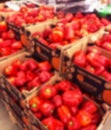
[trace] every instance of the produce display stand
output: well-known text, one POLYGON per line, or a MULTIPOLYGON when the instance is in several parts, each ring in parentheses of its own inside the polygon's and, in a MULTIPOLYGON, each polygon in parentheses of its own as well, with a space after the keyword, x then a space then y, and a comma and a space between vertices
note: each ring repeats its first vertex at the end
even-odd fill
MULTIPOLYGON (((4 57, 0 58, 0 99, 4 105, 12 121, 15 125, 19 126, 21 130, 47 130, 48 125, 52 128, 49 123, 44 124, 46 117, 49 116, 54 119, 55 127, 59 126, 61 123, 61 130, 70 128, 66 125, 69 120, 73 118, 79 122, 80 127, 79 130, 87 128, 93 123, 94 130, 109 130, 111 127, 110 123, 111 121, 111 98, 110 94, 111 90, 111 78, 106 79, 87 71, 85 67, 81 67, 73 62, 73 58, 77 51, 82 51, 85 53, 91 50, 88 50, 89 46, 94 46, 101 51, 101 54, 111 60, 111 52, 95 44, 100 39, 105 35, 111 35, 111 21, 104 18, 100 24, 99 18, 93 12, 92 16, 97 18, 98 22, 100 28, 97 28, 90 33, 86 30, 82 30, 83 34, 79 38, 80 32, 75 32, 79 35, 75 40, 71 37, 70 41, 64 38, 67 36, 61 39, 65 39, 66 44, 62 45, 57 41, 58 46, 56 48, 50 47, 50 44, 45 44, 44 41, 46 42, 50 41, 51 34, 47 39, 40 40, 41 37, 34 37, 33 34, 37 32, 43 34, 47 28, 51 28, 51 32, 55 27, 59 27, 57 31, 63 26, 65 27, 66 23, 69 27, 72 19, 74 20, 74 15, 70 12, 64 13, 64 17, 60 18, 57 17, 57 12, 53 12, 53 18, 46 19, 37 23, 32 23, 23 25, 19 27, 15 24, 8 21, 8 18, 12 16, 17 14, 19 11, 4 12, 0 11, 0 21, 5 21, 7 24, 9 30, 13 30, 18 38, 23 44, 23 48, 15 53, 4 57), (73 99, 77 98, 76 102, 75 102, 77 110, 74 114, 71 109, 74 105, 70 100, 64 99, 64 93, 75 91, 76 89, 79 94, 83 93, 81 101, 78 101, 78 95, 73 99), (89 114, 90 122, 89 124, 83 124, 78 117, 79 110, 83 110, 89 114), (70 118, 68 117, 67 121, 62 118, 59 112, 59 108, 62 106, 67 107, 67 112, 71 113, 72 115, 69 114, 70 118), (93 102, 96 108, 93 113, 89 110, 93 108, 88 108, 82 107, 86 101, 93 102), (96 121, 92 121, 95 117, 91 117, 94 112, 97 114, 97 110, 100 115, 96 121), (54 100, 55 95, 61 97, 61 103, 58 107, 58 99, 55 103, 54 100), (34 96, 35 97, 41 98, 42 101, 33 100, 34 96), (45 87, 51 87, 51 90, 45 91, 45 87), (11 71, 9 68, 6 72, 7 67, 14 67, 11 71), (49 111, 51 106, 55 110, 50 112, 49 111), (45 103, 50 105, 50 107, 44 106, 45 103), (65 22, 64 18, 66 18, 70 21, 65 22), (59 86, 56 85, 62 82, 63 84, 59 86), (31 99, 34 103, 31 107, 31 99), (52 96, 50 91, 53 90, 52 96), (38 111, 40 115, 36 115, 38 111), (62 19, 64 22, 61 24, 62 19), (43 95, 46 96, 45 100, 43 95), (43 89, 45 93, 42 93, 43 89), (49 112, 46 112, 47 108, 49 112), (46 107, 44 110, 43 106, 46 107), (54 87, 55 91, 52 89, 54 87)), ((71 28, 68 28, 69 33, 67 35, 72 36, 71 28)), ((82 29, 88 28, 86 27, 90 25, 85 24, 82 29)), ((84 17, 83 15, 79 14, 77 18, 84 17)), ((5 8, 1 3, 0 8, 5 8)), ((111 66, 111 61, 107 63, 111 66)), ((39 4, 38 8, 43 7, 39 4)), ((91 13, 90 14, 86 17, 90 17, 91 13)), ((51 8, 48 5, 47 8, 51 8)), ((83 18, 80 22, 82 23, 83 18)), ((59 31, 58 35, 61 34, 59 31)), ((70 98, 71 94, 70 96, 66 98, 70 98)), ((97 53, 100 54, 100 52, 97 53)))

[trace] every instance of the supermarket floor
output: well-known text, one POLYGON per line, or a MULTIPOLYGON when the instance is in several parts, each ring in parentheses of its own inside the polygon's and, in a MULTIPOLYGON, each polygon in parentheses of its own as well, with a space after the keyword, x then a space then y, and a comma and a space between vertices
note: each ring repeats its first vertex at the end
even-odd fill
POLYGON ((20 128, 19 128, 14 124, 13 123, 10 119, 10 118, 7 111, 6 110, 3 103, 0 101, 0 130, 20 130, 20 128))

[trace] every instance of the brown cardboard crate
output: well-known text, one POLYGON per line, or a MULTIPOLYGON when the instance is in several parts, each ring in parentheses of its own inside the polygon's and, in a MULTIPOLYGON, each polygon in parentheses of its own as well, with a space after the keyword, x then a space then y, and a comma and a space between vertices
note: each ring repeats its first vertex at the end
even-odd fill
POLYGON ((61 52, 65 49, 70 47, 71 45, 72 44, 66 45, 64 47, 60 45, 61 46, 58 46, 56 50, 53 49, 44 44, 40 41, 37 39, 32 37, 32 34, 37 31, 39 32, 43 32, 48 26, 55 25, 57 23, 57 19, 53 19, 55 20, 50 20, 45 22, 39 23, 41 24, 30 26, 25 27, 27 28, 23 28, 21 32, 24 32, 25 35, 21 35, 22 42, 23 40, 25 44, 26 43, 27 48, 29 48, 30 49, 32 44, 33 47, 31 51, 33 53, 34 57, 40 58, 40 59, 44 60, 48 60, 56 70, 60 70, 61 54, 61 52))
MULTIPOLYGON (((98 124, 97 130, 109 130, 109 129, 111 126, 110 127, 111 115, 111 111, 109 110, 103 111, 103 110, 99 104, 94 101, 97 106, 99 110, 102 115, 102 120, 99 125, 98 124)), ((31 126, 32 130, 36 130, 36 128, 39 128, 41 130, 46 130, 46 129, 39 119, 36 117, 35 116, 30 110, 30 120, 32 121, 30 121, 32 124, 32 128, 31 126)), ((55 82, 58 82, 64 79, 64 78, 59 75, 61 74, 58 74, 56 75, 48 82, 45 84, 52 85, 57 83, 55 82)), ((25 101, 28 108, 29 107, 29 103, 28 103, 30 99, 34 96, 39 95, 39 91, 41 90, 37 91, 31 95, 30 94, 30 98, 29 96, 25 101)), ((84 100, 93 100, 91 99, 90 99, 84 96, 84 100)))
POLYGON ((56 50, 55 48, 55 50, 51 48, 47 45, 43 43, 43 42, 36 38, 32 38, 32 36, 31 36, 34 32, 38 32, 42 33, 46 28, 53 25, 53 26, 57 26, 55 25, 57 24, 59 20, 57 21, 55 18, 55 22, 49 21, 44 22, 38 25, 28 26, 26 28, 22 28, 21 32, 24 32, 25 35, 22 35, 22 42, 23 40, 25 44, 26 43, 27 48, 31 49, 31 45, 35 47, 32 48, 32 54, 33 52, 35 57, 40 57, 38 58, 49 60, 52 65, 55 69, 60 71, 61 58, 62 53, 65 49, 69 48, 74 45, 75 45, 77 41, 78 42, 85 38, 87 38, 91 41, 93 41, 97 39, 103 35, 105 29, 103 26, 101 29, 94 33, 90 34, 87 35, 82 38, 76 40, 71 43, 68 44, 63 46, 62 45, 58 45, 56 50))
MULTIPOLYGON (((111 34, 110 32, 111 28, 111 25, 106 26, 105 28, 101 28, 97 33, 89 35, 89 37, 88 42, 95 45, 95 42, 100 39, 105 35, 107 34, 111 34)), ((100 48, 102 52, 102 54, 108 57, 109 59, 111 56, 111 52, 103 48, 98 46, 98 48, 100 48)))
MULTIPOLYGON (((0 80, 1 78, 0 82, 3 84, 1 84, 1 88, 3 88, 9 93, 11 93, 9 94, 13 96, 11 97, 13 97, 18 101, 22 103, 22 102, 26 97, 30 96, 31 92, 32 93, 41 86, 43 85, 41 84, 40 86, 36 87, 29 91, 27 90, 22 91, 24 92, 20 92, 15 86, 11 84, 3 74, 4 68, 9 65, 15 60, 18 59, 23 62, 26 61, 26 60, 31 58, 32 60, 31 53, 25 51, 21 53, 20 53, 17 55, 13 55, 12 57, 8 58, 5 60, 1 62, 0 63, 0 67, 1 65, 0 70, 1 75, 0 73, 0 80)), ((53 73, 52 71, 51 73, 53 73)))
POLYGON ((31 25, 32 24, 28 25, 25 25, 21 27, 19 31, 20 35, 20 38, 24 45, 25 46, 29 49, 30 52, 30 47, 32 46, 33 48, 32 39, 33 39, 32 34, 38 30, 40 31, 40 32, 44 30, 44 28, 45 28, 50 25, 53 24, 53 25, 57 23, 58 19, 56 18, 52 19, 50 19, 43 22, 36 23, 31 25))
MULTIPOLYGON (((111 83, 102 78, 95 75, 85 70, 85 69, 78 66, 72 63, 72 58, 74 54, 77 50, 81 50, 86 51, 88 42, 88 39, 84 39, 86 38, 83 39, 76 44, 70 48, 66 50, 63 52, 61 68, 61 73, 65 76, 70 79, 72 79, 72 81, 74 81, 78 82, 78 83, 81 87, 84 90, 95 96, 95 98, 99 101, 104 104, 105 102, 107 105, 111 105, 110 95, 111 89, 111 83)), ((106 56, 107 57, 108 57, 108 53, 104 53, 104 51, 102 51, 102 54, 106 56)))

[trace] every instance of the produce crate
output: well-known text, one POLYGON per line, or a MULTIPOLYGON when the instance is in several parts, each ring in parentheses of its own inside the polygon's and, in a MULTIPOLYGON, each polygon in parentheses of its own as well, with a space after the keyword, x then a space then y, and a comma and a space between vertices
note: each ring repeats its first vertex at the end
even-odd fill
POLYGON ((88 42, 93 45, 95 45, 99 48, 101 49, 102 53, 108 57, 109 59, 111 56, 110 47, 110 38, 111 32, 110 34, 111 26, 111 25, 106 26, 103 30, 102 28, 100 31, 98 31, 96 35, 94 34, 95 35, 91 34, 89 37, 88 42), (106 42, 109 42, 109 45, 107 47, 106 47, 102 45, 106 42), (109 49, 108 47, 109 46, 109 49))
POLYGON ((70 45, 65 45, 64 47, 60 45, 59 44, 56 50, 55 50, 51 48, 43 43, 41 43, 43 42, 38 40, 40 39, 34 38, 33 39, 32 34, 36 32, 36 31, 41 33, 42 32, 48 27, 50 26, 54 26, 57 22, 58 21, 56 18, 53 20, 51 20, 41 23, 38 25, 27 26, 26 28, 22 28, 21 32, 23 33, 24 32, 23 36, 22 34, 21 36, 21 40, 25 45, 28 49, 29 51, 31 50, 31 53, 32 51, 34 57, 42 60, 48 60, 54 68, 54 69, 59 70, 60 70, 61 54, 61 52, 65 49, 70 47, 72 45, 68 44, 70 45), (32 50, 29 48, 31 48, 32 45, 32 50))
POLYGON ((25 51, 26 48, 24 46, 22 42, 18 39, 19 35, 16 35, 16 34, 13 30, 9 29, 7 23, 4 21, 0 21, 0 45, 1 43, 0 48, 0 61, 4 60, 9 57, 22 52, 25 51))
POLYGON ((32 40, 33 39, 32 34, 38 30, 41 32, 43 29, 44 31, 44 28, 48 27, 50 25, 55 25, 57 22, 58 21, 57 18, 53 18, 55 19, 50 19, 46 21, 37 23, 30 25, 22 26, 20 30, 19 30, 21 42, 22 41, 24 45, 24 47, 25 45, 30 52, 30 47, 33 47, 32 40))
MULTIPOLYGON (((85 52, 87 49, 88 44, 90 40, 86 38, 83 39, 76 44, 70 48, 64 51, 62 56, 61 73, 69 79, 71 79, 73 81, 79 82, 78 83, 82 89, 95 96, 95 97, 99 102, 108 107, 110 107, 111 103, 110 98, 111 87, 111 83, 108 81, 98 76, 93 74, 93 73, 88 72, 87 70, 83 68, 78 66, 72 62, 73 58, 73 56, 77 51, 81 50, 85 52)), ((101 51, 103 56, 108 57, 108 54, 104 53, 102 52, 104 51, 101 51)))
MULTIPOLYGON (((20 90, 15 87, 12 83, 8 81, 7 77, 4 75, 4 71, 5 67, 9 66, 10 65, 11 65, 14 60, 21 60, 19 61, 23 62, 29 59, 32 59, 31 54, 28 52, 25 51, 21 53, 17 55, 18 54, 16 54, 9 58, 1 62, 0 65, 1 66, 0 69, 0 74, 1 72, 0 77, 1 80, 0 81, 2 83, 0 87, 4 89, 10 94, 10 97, 17 101, 17 102, 22 103, 23 100, 27 97, 37 89, 41 86, 42 86, 42 82, 40 86, 40 84, 36 87, 35 87, 30 90, 23 90, 21 93, 20 90)), ((53 72, 49 72, 51 73, 52 76, 53 74, 53 72)), ((6 99, 9 101, 10 103, 10 99, 6 99)), ((35 62, 37 62, 36 60, 35 62)), ((41 70, 40 72, 42 72, 41 70)), ((24 104, 20 104, 22 105, 24 104)))
POLYGON ((21 28, 26 26, 26 27, 34 24, 38 24, 45 21, 50 20, 52 20, 55 16, 54 17, 55 10, 54 12, 54 7, 45 5, 43 3, 42 5, 34 2, 35 3, 31 2, 33 3, 31 4, 35 4, 35 7, 29 8, 28 6, 24 5, 24 7, 21 6, 19 11, 15 11, 17 12, 14 14, 9 15, 6 20, 9 26, 9 28, 16 32, 16 34, 19 34, 20 36, 20 32, 21 28), (46 13, 43 13, 44 11, 46 13), (46 14, 47 16, 44 15, 46 14), (40 13, 41 11, 42 13, 40 13))
POLYGON ((76 41, 70 45, 65 48, 64 49, 62 52, 61 57, 62 61, 61 62, 60 69, 61 73, 67 72, 69 68, 70 69, 72 69, 68 67, 72 64, 71 63, 70 61, 72 60, 68 60, 72 58, 73 54, 77 51, 83 49, 81 50, 86 50, 87 43, 89 43, 93 45, 94 42, 99 39, 106 33, 105 28, 101 28, 101 29, 93 34, 89 34, 89 35, 84 37, 77 41, 76 41), (64 59, 65 57, 65 61, 64 59))
MULTIPOLYGON (((99 125, 98 124, 97 130, 102 130, 106 129, 104 130, 109 130, 110 126, 111 117, 111 113, 110 115, 111 111, 109 110, 105 111, 107 112, 103 111, 103 108, 94 101, 93 101, 96 105, 98 107, 99 111, 100 112, 102 116, 102 120, 99 125)), ((39 128, 41 130, 46 130, 46 129, 40 120, 31 112, 30 113, 30 121, 32 125, 31 129, 34 130, 37 128, 39 128)), ((45 84, 48 85, 52 85, 57 83, 65 79, 63 78, 59 75, 58 74, 54 76, 50 81, 45 84)), ((31 95, 29 95, 31 96, 27 98, 25 102, 26 102, 27 107, 30 109, 29 102, 30 99, 35 96, 39 96, 39 94, 41 90, 41 89, 38 91, 37 91, 31 95)), ((84 96, 84 101, 88 101, 88 100, 92 101, 92 99, 90 99, 84 96)), ((44 87, 43 85, 42 88, 44 87)))
MULTIPOLYGON (((30 44, 29 39, 33 39, 31 43, 34 47, 34 50, 33 49, 31 50, 35 52, 34 53, 34 56, 43 59, 49 60, 52 65, 56 70, 60 70, 60 66, 61 52, 65 50, 64 49, 68 48, 72 45, 70 44, 75 44, 77 40, 78 41, 82 39, 82 38, 87 37, 92 41, 96 40, 95 37, 95 35, 97 35, 96 37, 99 37, 98 33, 100 33, 101 36, 105 29, 105 26, 102 26, 101 29, 99 29, 92 33, 88 31, 81 27, 81 34, 79 34, 78 33, 80 33, 80 29, 79 32, 74 31, 77 33, 77 35, 76 33, 73 38, 69 40, 65 39, 65 37, 71 33, 72 32, 71 28, 65 32, 67 32, 70 31, 69 34, 66 34, 62 41, 54 41, 50 42, 48 41, 51 41, 50 36, 46 38, 43 36, 41 36, 41 34, 44 35, 45 31, 47 32, 47 28, 55 29, 55 39, 57 40, 57 35, 60 39, 62 37, 60 36, 65 34, 65 33, 63 30, 61 33, 60 28, 62 28, 62 26, 66 27, 68 27, 64 25, 64 22, 61 22, 61 19, 58 19, 54 25, 53 21, 52 24, 50 23, 45 22, 41 24, 27 27, 21 30, 23 31, 20 32, 24 32, 25 36, 22 36, 22 38, 24 41, 24 43, 27 43, 27 46, 30 50, 30 44), (37 33, 41 33, 40 34, 40 37, 32 37, 32 36, 37 33), (55 28, 58 28, 59 32, 56 32, 58 30, 55 28), (57 44, 52 44, 55 43, 57 44), (62 32, 63 34, 61 34, 62 32), (65 40, 65 44, 64 42, 65 40), (55 49, 54 47, 55 45, 55 49), (27 40, 24 40, 25 39, 27 40)), ((53 38, 54 36, 53 31, 51 31, 53 38)), ((70 21, 65 23, 70 23, 71 26, 71 22, 70 21)), ((65 18, 63 18, 63 21, 65 21, 65 18)), ((72 16, 72 17, 76 18, 73 16, 72 16)), ((84 23, 83 25, 85 26, 84 23)), ((66 15, 67 17, 67 14, 66 15)))

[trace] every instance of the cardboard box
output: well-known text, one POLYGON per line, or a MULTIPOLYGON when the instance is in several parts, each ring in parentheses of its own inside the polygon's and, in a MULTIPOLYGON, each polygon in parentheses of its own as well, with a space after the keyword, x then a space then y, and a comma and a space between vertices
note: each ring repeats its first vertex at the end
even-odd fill
POLYGON ((53 25, 53 27, 54 25, 55 27, 58 22, 58 21, 56 18, 55 20, 43 22, 38 25, 37 24, 35 25, 25 27, 21 29, 21 33, 24 35, 21 35, 21 40, 29 50, 32 46, 34 47, 30 50, 35 54, 32 54, 36 57, 44 60, 45 59, 49 61, 50 61, 50 62, 55 69, 60 71, 61 53, 68 48, 76 44, 76 42, 82 39, 85 37, 87 37, 90 41, 90 42, 94 41, 103 35, 105 28, 106 27, 103 27, 96 32, 95 33, 91 33, 83 37, 83 38, 77 39, 73 42, 63 46, 62 45, 58 45, 56 50, 55 48, 55 50, 51 48, 43 43, 39 39, 31 37, 34 32, 38 32, 42 33, 46 28, 53 25))
MULTIPOLYGON (((111 99, 110 95, 111 91, 111 83, 102 78, 95 75, 76 65, 72 62, 72 58, 75 52, 79 50, 81 50, 86 51, 87 47, 87 46, 89 39, 85 38, 83 39, 69 49, 67 49, 67 50, 63 52, 61 68, 61 73, 66 77, 69 79, 78 83, 82 89, 83 90, 93 95, 94 97, 95 95, 96 101, 97 99, 100 103, 105 104, 103 103, 107 104, 107 107, 111 105, 111 100, 109 99, 111 99)), ((104 52, 103 55, 105 55, 107 58, 107 54, 106 56, 104 52)))
POLYGON ((11 84, 3 74, 4 68, 9 65, 15 60, 18 59, 22 61, 23 62, 30 58, 32 58, 31 55, 31 53, 25 51, 21 53, 17 55, 18 54, 13 55, 12 57, 8 58, 7 59, 2 61, 1 63, 0 61, 0 67, 1 65, 0 70, 0 74, 1 72, 0 77, 0 79, 2 79, 0 82, 2 83, 1 86, 1 88, 4 88, 7 92, 8 90, 8 94, 9 92, 11 96, 12 94, 12 97, 16 98, 14 99, 20 102, 22 102, 22 100, 23 100, 27 97, 37 89, 41 86, 43 85, 41 84, 40 86, 36 87, 29 91, 27 90, 25 90, 21 92, 13 85, 11 84))
MULTIPOLYGON (((110 127, 111 115, 111 111, 109 110, 108 110, 105 112, 103 112, 103 110, 100 105, 98 105, 95 101, 95 103, 97 106, 101 114, 103 115, 102 120, 99 125, 98 124, 97 130, 109 130, 111 126, 110 127)), ((36 117, 35 116, 31 111, 30 113, 30 118, 32 125, 32 130, 36 130, 36 128, 39 128, 41 130, 46 130, 46 129, 39 119, 36 117)), ((58 82, 64 79, 63 77, 62 77, 58 74, 56 75, 48 82, 46 83, 50 85, 56 84, 56 82, 58 82)), ((39 95, 39 91, 37 91, 31 95, 30 94, 30 98, 29 96, 25 101, 27 105, 28 108, 29 106, 28 101, 34 96, 39 95)), ((91 100, 89 99, 85 97, 84 96, 84 100, 91 100)))
POLYGON ((37 25, 28 26, 24 28, 22 28, 21 33, 22 33, 21 37, 21 41, 23 42, 28 49, 28 50, 32 50, 30 51, 32 52, 34 57, 37 58, 41 59, 42 60, 48 60, 54 68, 54 69, 59 70, 60 70, 61 55, 62 51, 71 46, 72 46, 73 42, 72 44, 69 44, 64 46, 58 45, 57 49, 55 50, 42 43, 42 42, 37 39, 32 37, 32 34, 35 32, 43 32, 47 27, 52 25, 56 25, 57 21, 57 19, 53 20, 51 20, 44 22, 43 22, 37 25))
POLYGON ((26 46, 30 52, 30 47, 33 47, 32 41, 33 37, 32 39, 32 34, 37 31, 41 31, 40 32, 44 30, 44 28, 45 28, 50 25, 53 24, 53 25, 57 23, 58 19, 57 21, 57 18, 53 18, 55 19, 50 19, 43 22, 35 23, 36 24, 22 26, 19 31, 20 35, 20 38, 21 40, 25 47, 26 46))
POLYGON ((53 23, 54 25, 57 21, 56 19, 54 20, 50 20, 45 22, 39 23, 41 24, 34 25, 24 28, 24 34, 21 35, 21 40, 23 43, 23 40, 28 49, 30 49, 32 45, 32 52, 34 57, 37 58, 41 59, 42 60, 47 60, 51 63, 54 68, 55 69, 59 70, 60 60, 61 50, 57 49, 59 50, 56 50, 56 51, 43 44, 39 41, 37 39, 33 39, 32 36, 33 33, 37 31, 41 32, 44 31, 45 28, 49 26, 53 23))

